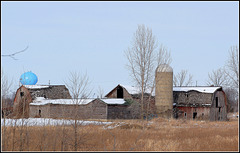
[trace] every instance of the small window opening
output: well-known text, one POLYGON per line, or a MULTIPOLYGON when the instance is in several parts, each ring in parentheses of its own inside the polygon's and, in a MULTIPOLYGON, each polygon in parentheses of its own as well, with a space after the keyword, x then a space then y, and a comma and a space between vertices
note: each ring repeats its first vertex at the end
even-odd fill
POLYGON ((24 92, 20 92, 20 96, 23 97, 24 96, 24 92))
POLYGON ((202 116, 204 116, 204 113, 202 113, 202 116))
POLYGON ((219 111, 220 113, 221 109, 219 106, 219 111))
POLYGON ((123 88, 119 86, 117 89, 117 98, 123 98, 123 88))
POLYGON ((187 113, 185 111, 184 114, 185 118, 187 115, 187 113))
POLYGON ((216 97, 216 107, 218 107, 218 97, 216 97))
POLYGON ((39 117, 41 117, 41 110, 39 110, 39 117))
POLYGON ((197 116, 197 112, 193 112, 193 118, 194 120, 197 116))

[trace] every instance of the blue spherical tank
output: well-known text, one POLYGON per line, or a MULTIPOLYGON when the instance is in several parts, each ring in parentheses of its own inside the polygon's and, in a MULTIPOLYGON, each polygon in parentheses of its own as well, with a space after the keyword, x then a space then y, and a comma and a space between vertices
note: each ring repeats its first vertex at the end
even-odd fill
POLYGON ((26 72, 22 74, 20 78, 20 82, 24 85, 35 85, 37 83, 38 79, 36 75, 37 74, 35 74, 31 72, 26 72))

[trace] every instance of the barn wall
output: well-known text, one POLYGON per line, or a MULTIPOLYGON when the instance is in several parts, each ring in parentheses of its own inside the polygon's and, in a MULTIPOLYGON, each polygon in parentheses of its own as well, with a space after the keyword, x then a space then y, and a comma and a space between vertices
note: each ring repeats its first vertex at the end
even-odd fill
MULTIPOLYGON (((115 88, 111 93, 107 95, 107 98, 117 98, 117 88, 115 88)), ((132 99, 132 97, 127 91, 124 87, 123 89, 123 99, 132 99)))
POLYGON ((189 119, 193 119, 194 116, 193 114, 197 114, 196 115, 194 119, 204 119, 209 120, 210 118, 210 108, 212 104, 212 98, 213 94, 211 93, 203 93, 195 91, 183 92, 178 92, 174 91, 173 93, 174 103, 176 103, 176 105, 174 113, 174 117, 176 118, 189 119))
POLYGON ((184 92, 180 92, 174 91, 173 94, 174 99, 174 103, 176 103, 178 105, 191 105, 195 104, 200 105, 211 104, 212 102, 212 95, 214 94, 208 93, 203 93, 195 91, 184 92))
POLYGON ((126 108, 129 106, 125 105, 108 105, 107 112, 107 119, 130 119, 132 115, 131 114, 131 110, 126 108))
POLYGON ((14 100, 13 109, 13 116, 18 117, 23 117, 28 118, 29 116, 29 104, 32 100, 30 93, 26 87, 22 86, 17 90, 14 100), (23 111, 24 109, 24 113, 23 111))
POLYGON ((180 119, 193 119, 193 113, 197 113, 197 115, 195 117, 196 120, 209 120, 210 114, 210 107, 177 107, 177 118, 180 119), (186 117, 185 115, 186 112, 186 117))
POLYGON ((99 100, 94 100, 94 101, 86 105, 69 105, 63 104, 65 105, 57 104, 37 105, 30 105, 30 116, 33 117, 39 117, 39 110, 41 110, 41 117, 46 118, 63 118, 74 119, 75 117, 75 110, 77 111, 77 115, 76 113, 78 119, 107 119, 107 104, 106 104, 99 100))
POLYGON ((50 116, 50 104, 44 105, 31 105, 30 103, 30 106, 29 117, 33 118, 38 117, 45 118, 49 118, 50 116), (40 110, 41 112, 38 111, 40 110))
POLYGON ((225 100, 225 98, 226 98, 224 93, 222 92, 224 91, 216 91, 213 97, 213 104, 211 105, 210 118, 211 121, 216 121, 218 120, 223 121, 227 120, 227 104, 225 100), (217 102, 218 100, 218 105, 216 105, 216 97, 218 99, 217 102))

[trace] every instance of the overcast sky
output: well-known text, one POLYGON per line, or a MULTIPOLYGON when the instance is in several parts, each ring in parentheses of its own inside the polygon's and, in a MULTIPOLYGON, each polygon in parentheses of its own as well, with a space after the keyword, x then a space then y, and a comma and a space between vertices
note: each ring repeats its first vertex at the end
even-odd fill
POLYGON ((171 51, 173 72, 177 73, 184 69, 188 70, 193 76, 194 85, 205 86, 208 78, 208 73, 219 68, 224 66, 228 56, 228 50, 233 45, 239 45, 239 2, 160 2, 155 1, 151 2, 92 2, 80 2, 75 1, 69 2, 53 2, 1 2, 1 55, 10 54, 23 49, 28 46, 30 46, 26 51, 15 56, 19 60, 14 60, 8 57, 1 57, 1 67, 8 76, 14 80, 14 86, 12 90, 14 93, 19 86, 19 79, 22 73, 31 71, 38 76, 38 84, 48 84, 50 79, 50 84, 63 84, 70 71, 74 71, 87 72, 91 82, 91 87, 94 88, 92 96, 96 92, 99 86, 104 89, 105 94, 119 84, 133 85, 129 72, 126 68, 127 60, 123 53, 131 44, 133 34, 140 23, 152 29, 153 34, 156 36, 158 43, 163 45, 171 51))

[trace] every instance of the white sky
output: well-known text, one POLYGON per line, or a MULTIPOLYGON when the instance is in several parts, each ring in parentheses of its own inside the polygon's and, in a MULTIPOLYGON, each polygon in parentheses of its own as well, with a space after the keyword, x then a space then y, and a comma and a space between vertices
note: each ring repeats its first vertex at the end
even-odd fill
POLYGON ((155 1, 151 2, 76 2, 36 2, 1 2, 1 55, 10 54, 23 49, 27 46, 29 46, 26 52, 14 56, 19 60, 14 60, 8 57, 1 57, 1 67, 8 76, 13 78, 15 87, 11 90, 15 92, 19 85, 19 79, 22 73, 31 71, 38 76, 38 84, 48 84, 50 79, 51 84, 63 84, 70 71, 74 71, 87 72, 89 77, 92 82, 93 94, 97 95, 97 90, 99 86, 104 89, 105 94, 119 84, 133 85, 129 72, 126 68, 127 60, 123 52, 131 45, 132 37, 137 28, 138 24, 144 24, 148 27, 151 28, 159 43, 171 50, 173 73, 179 73, 183 68, 193 75, 194 85, 197 80, 198 85, 206 85, 206 81, 210 72, 224 66, 228 56, 228 51, 231 46, 239 44, 239 2, 160 2, 155 1))

